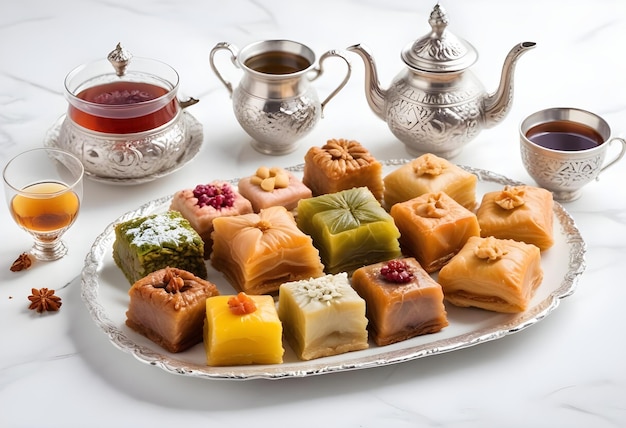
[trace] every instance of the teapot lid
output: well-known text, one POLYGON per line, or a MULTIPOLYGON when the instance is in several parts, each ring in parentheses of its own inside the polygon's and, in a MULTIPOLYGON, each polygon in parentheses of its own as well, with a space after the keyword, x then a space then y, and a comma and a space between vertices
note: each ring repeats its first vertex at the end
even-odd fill
POLYGON ((476 62, 478 54, 474 47, 467 41, 456 36, 447 29, 448 19, 443 8, 437 3, 430 14, 429 23, 433 30, 428 34, 406 46, 401 55, 403 60, 408 66, 419 70, 433 72, 451 72, 463 70, 476 62))

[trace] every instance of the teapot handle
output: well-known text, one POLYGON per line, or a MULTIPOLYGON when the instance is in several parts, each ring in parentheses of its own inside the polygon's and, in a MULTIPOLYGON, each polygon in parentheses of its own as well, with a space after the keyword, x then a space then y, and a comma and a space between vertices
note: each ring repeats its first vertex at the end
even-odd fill
POLYGON ((229 81, 224 78, 218 69, 214 61, 215 54, 221 50, 228 50, 231 54, 231 60, 235 67, 239 68, 237 61, 237 57, 239 51, 237 47, 227 42, 220 42, 215 45, 210 52, 209 59, 209 63, 211 68, 218 78, 226 88, 228 91, 230 96, 232 97, 233 91, 233 85, 229 81))
POLYGON ((348 81, 351 76, 352 69, 350 60, 347 57, 344 52, 336 50, 330 50, 321 55, 319 62, 319 67, 313 71, 316 73, 311 80, 315 80, 322 75, 324 71, 323 64, 326 59, 330 57, 338 57, 344 60, 347 66, 347 70, 346 74, 344 78, 341 82, 324 100, 321 104, 322 114, 326 104, 346 85, 348 81))

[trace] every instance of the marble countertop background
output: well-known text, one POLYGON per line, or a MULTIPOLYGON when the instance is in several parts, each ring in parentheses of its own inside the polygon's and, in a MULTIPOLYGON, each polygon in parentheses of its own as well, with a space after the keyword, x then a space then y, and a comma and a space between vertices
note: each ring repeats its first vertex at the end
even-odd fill
MULTIPOLYGON (((139 362, 114 347, 92 321, 81 298, 79 275, 86 255, 97 235, 114 219, 148 201, 206 180, 244 176, 261 164, 287 166, 301 163, 307 149, 331 138, 357 139, 379 159, 407 157, 406 150, 366 105, 363 88, 364 70, 360 60, 354 56, 352 77, 345 89, 328 104, 322 121, 293 154, 277 157, 261 155, 250 148, 249 138, 235 121, 227 92, 209 68, 208 53, 217 42, 228 41, 240 47, 259 39, 284 38, 305 42, 318 53, 363 42, 373 51, 384 87, 402 68, 399 51, 408 43, 429 31, 427 18, 435 2, 390 0, 335 0, 301 1, 99 0, 4 0, 0 5, 0 164, 4 165, 13 154, 42 144, 46 132, 68 107, 62 91, 65 75, 77 65, 103 58, 120 41, 136 55, 163 60, 179 70, 182 93, 201 100, 188 110, 204 125, 204 143, 198 156, 183 169, 155 182, 124 188, 86 180, 84 207, 76 223, 66 236, 71 251, 64 259, 17 274, 8 270, 13 260, 30 246, 30 238, 13 223, 7 208, 0 208, 0 424, 5 427, 249 426, 442 427, 626 427, 626 345, 624 336, 626 289, 623 284, 626 231, 626 161, 621 162, 585 188, 582 198, 566 205, 587 244, 587 268, 575 291, 547 319, 514 335, 463 350, 390 366, 297 379, 240 381, 213 381, 173 375, 139 362), (31 286, 55 288, 64 301, 60 313, 40 316, 27 309, 31 286)), ((473 70, 491 92, 497 87, 502 63, 511 46, 523 41, 536 41, 538 47, 521 58, 515 72, 515 103, 506 119, 471 142, 454 161, 532 183, 519 158, 517 127, 525 115, 550 106, 572 106, 595 111, 610 123, 616 135, 626 136, 626 70, 623 64, 623 45, 626 40, 626 3, 620 0, 542 1, 449 0, 441 3, 449 14, 451 31, 473 43, 481 55, 473 70)), ((320 94, 332 86, 336 66, 317 84, 320 94)))

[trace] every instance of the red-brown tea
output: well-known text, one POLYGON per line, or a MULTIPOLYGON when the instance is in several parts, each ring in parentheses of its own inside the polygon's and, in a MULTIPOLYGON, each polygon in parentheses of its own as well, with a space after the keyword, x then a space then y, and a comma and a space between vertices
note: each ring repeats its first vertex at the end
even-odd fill
MULTIPOLYGON (((142 116, 126 118, 113 118, 100 116, 88 113, 75 107, 70 104, 68 111, 69 117, 77 124, 85 128, 98 132, 124 134, 147 131, 154 129, 171 121, 175 116, 178 110, 178 103, 175 97, 171 102, 154 112, 142 116)), ((168 93, 168 89, 150 83, 138 82, 119 81, 93 86, 80 92, 75 96, 86 101, 104 106, 108 105, 113 106, 129 105, 154 100, 168 93)))
POLYGON ((261 73, 281 75, 295 73, 304 70, 312 64, 307 59, 302 56, 288 52, 280 51, 267 51, 253 56, 246 60, 244 64, 251 69, 261 73))
POLYGON ((526 136, 528 139, 536 144, 549 149, 565 151, 574 151, 587 150, 598 146, 605 141, 600 134, 592 128, 576 122, 561 120, 563 121, 553 121, 540 124, 533 127, 527 131, 526 136))

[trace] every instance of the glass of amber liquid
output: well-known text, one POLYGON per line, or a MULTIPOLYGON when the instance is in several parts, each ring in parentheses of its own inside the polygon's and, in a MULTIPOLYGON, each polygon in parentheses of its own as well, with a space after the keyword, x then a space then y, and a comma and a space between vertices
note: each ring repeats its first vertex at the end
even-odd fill
POLYGON ((47 261, 61 259, 67 252, 67 247, 62 238, 63 234, 76 220, 82 202, 84 167, 77 157, 65 151, 52 148, 37 148, 19 154, 9 161, 3 171, 4 186, 7 204, 14 220, 19 226, 31 234, 34 239, 34 244, 30 252, 37 259, 47 261))

